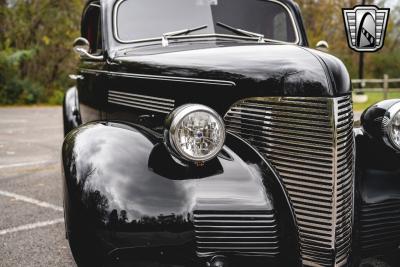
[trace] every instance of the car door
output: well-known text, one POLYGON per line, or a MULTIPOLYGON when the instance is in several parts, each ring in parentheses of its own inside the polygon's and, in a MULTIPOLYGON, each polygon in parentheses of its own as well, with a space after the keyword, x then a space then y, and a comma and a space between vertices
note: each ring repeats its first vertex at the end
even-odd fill
POLYGON ((101 14, 101 7, 99 2, 95 2, 88 5, 85 10, 83 16, 81 30, 82 37, 88 40, 90 45, 90 54, 94 56, 93 58, 85 57, 81 59, 78 72, 79 73, 77 82, 78 88, 80 111, 83 123, 98 120, 102 118, 102 113, 104 109, 105 93, 105 76, 104 72, 106 63, 104 57, 101 56, 104 54, 103 45, 102 23, 101 14))

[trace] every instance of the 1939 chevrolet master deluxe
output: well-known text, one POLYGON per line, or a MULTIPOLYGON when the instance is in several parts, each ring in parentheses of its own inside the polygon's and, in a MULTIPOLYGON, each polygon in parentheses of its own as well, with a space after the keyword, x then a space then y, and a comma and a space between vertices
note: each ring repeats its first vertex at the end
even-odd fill
POLYGON ((77 86, 67 91, 64 104, 64 126, 66 137, 62 148, 66 233, 74 256, 79 266, 117 265, 127 262, 136 266, 356 266, 367 256, 386 254, 397 255, 400 241, 400 100, 388 100, 374 105, 363 114, 360 128, 353 128, 351 84, 347 70, 340 60, 328 54, 309 48, 298 5, 290 0, 92 0, 86 3, 82 19, 82 37, 75 41, 74 50, 82 56, 77 74, 70 77, 77 80, 77 86))

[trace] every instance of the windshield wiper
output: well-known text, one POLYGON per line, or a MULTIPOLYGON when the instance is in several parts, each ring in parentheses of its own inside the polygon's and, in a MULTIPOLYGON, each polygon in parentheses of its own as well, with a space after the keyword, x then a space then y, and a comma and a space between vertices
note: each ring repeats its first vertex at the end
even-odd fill
POLYGON ((168 38, 169 37, 183 35, 185 35, 195 31, 198 31, 204 29, 208 27, 207 25, 202 25, 204 26, 201 26, 193 28, 180 30, 171 32, 163 33, 162 36, 162 46, 165 47, 169 45, 168 38))
POLYGON ((253 32, 252 32, 238 28, 235 28, 226 24, 219 22, 217 22, 216 25, 220 26, 229 30, 235 33, 250 37, 254 37, 258 38, 258 42, 260 43, 264 43, 264 36, 265 35, 253 32))

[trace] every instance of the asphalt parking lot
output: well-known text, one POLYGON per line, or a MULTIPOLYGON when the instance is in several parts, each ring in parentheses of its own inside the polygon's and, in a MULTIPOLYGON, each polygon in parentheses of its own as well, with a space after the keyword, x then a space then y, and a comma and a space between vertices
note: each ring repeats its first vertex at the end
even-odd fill
MULTIPOLYGON (((60 107, 37 107, 35 108, 0 108, 0 249, 0 267, 36 266, 75 266, 64 233, 62 199, 60 151, 63 138, 62 119, 62 112, 60 107)), ((388 267, 388 265, 372 260, 363 266, 375 266, 388 267)))
POLYGON ((63 138, 62 125, 62 112, 60 108, 0 108, 0 249, 0 267, 33 266, 75 266, 64 233, 62 202, 62 193, 60 169, 60 150, 63 138))

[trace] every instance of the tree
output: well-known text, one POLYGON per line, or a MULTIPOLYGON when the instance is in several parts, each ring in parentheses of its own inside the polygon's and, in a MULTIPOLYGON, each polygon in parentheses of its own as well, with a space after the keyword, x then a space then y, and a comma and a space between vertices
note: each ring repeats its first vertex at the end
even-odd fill
MULTIPOLYGON (((342 13, 342 8, 351 8, 357 5, 361 4, 361 0, 297 0, 301 8, 307 33, 312 48, 320 40, 326 40, 330 45, 330 53, 338 57, 344 62, 348 69, 352 78, 358 77, 358 61, 359 53, 352 50, 348 47, 347 40, 342 13)), ((366 54, 365 59, 366 72, 366 77, 382 77, 384 73, 388 73, 393 72, 393 76, 399 76, 398 71, 400 68, 399 63, 400 53, 399 45, 400 41, 400 2, 397 6, 391 10, 390 19, 386 36, 385 45, 383 49, 375 53, 366 54)), ((365 4, 374 4, 384 8, 386 1, 367 0, 365 4)))
POLYGON ((72 52, 71 46, 72 40, 80 35, 79 30, 80 15, 83 5, 83 0, 42 0, 38 1, 30 0, 20 0, 10 1, 0 0, 0 22, 2 26, 0 33, 0 46, 2 50, 0 54, 0 77, 4 77, 0 81, 0 103, 26 103, 45 102, 57 96, 53 101, 60 101, 62 93, 71 83, 68 79, 68 74, 73 73, 77 58, 72 52), (11 74, 5 70, 7 64, 13 66, 11 74), (26 56, 21 58, 21 51, 26 56))

